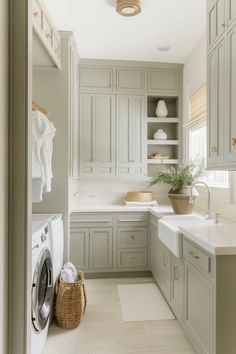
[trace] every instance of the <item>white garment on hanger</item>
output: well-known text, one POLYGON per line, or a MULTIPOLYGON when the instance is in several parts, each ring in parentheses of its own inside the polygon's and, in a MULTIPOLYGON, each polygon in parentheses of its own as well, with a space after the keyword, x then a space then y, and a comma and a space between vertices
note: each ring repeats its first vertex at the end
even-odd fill
POLYGON ((33 180, 32 195, 33 202, 39 202, 42 200, 42 196, 43 192, 51 192, 51 180, 53 176, 52 171, 53 138, 54 138, 56 129, 54 127, 52 122, 50 122, 44 114, 38 111, 33 111, 32 114, 32 176, 33 180))

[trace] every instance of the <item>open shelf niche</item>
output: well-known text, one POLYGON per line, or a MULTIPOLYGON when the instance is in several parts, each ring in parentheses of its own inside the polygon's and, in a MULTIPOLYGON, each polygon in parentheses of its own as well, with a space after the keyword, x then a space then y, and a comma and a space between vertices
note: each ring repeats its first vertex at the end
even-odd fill
POLYGON ((161 165, 168 167, 171 166, 175 166, 179 164, 179 125, 180 121, 179 112, 179 96, 159 96, 151 95, 147 97, 147 115, 146 119, 147 123, 147 138, 146 142, 147 146, 147 154, 148 174, 150 177, 152 173, 156 166, 161 165), (155 113, 157 105, 159 100, 164 100, 166 104, 168 111, 167 117, 162 118, 156 117, 155 113), (158 129, 162 129, 167 135, 167 140, 154 140, 154 134, 158 129), (151 158, 156 154, 159 154, 164 158, 156 159, 151 158))

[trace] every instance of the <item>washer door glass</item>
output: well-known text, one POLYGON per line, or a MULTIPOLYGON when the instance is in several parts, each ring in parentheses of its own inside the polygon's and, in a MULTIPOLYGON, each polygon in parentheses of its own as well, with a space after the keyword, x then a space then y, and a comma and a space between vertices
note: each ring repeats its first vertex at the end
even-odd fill
POLYGON ((47 324, 51 310, 53 298, 53 290, 52 267, 52 263, 50 251, 46 248, 41 251, 39 256, 38 261, 36 265, 33 279, 32 290, 32 322, 35 330, 39 332, 45 328, 47 324))

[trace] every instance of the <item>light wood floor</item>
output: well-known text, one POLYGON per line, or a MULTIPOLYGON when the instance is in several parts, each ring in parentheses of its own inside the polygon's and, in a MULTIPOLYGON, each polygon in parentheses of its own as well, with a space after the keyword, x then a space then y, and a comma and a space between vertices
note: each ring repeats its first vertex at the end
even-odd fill
POLYGON ((88 305, 83 319, 79 327, 73 330, 61 330, 54 324, 50 329, 49 334, 45 349, 43 354, 143 354, 196 354, 181 328, 176 320, 139 322, 123 322, 117 287, 118 284, 136 283, 153 282, 152 278, 120 278, 118 279, 99 279, 86 281, 86 286, 88 297, 88 305))

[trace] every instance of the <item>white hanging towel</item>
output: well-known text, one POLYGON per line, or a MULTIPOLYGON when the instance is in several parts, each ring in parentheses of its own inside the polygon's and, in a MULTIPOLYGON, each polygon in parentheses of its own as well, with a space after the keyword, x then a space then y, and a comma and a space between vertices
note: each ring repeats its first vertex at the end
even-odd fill
POLYGON ((44 114, 38 111, 33 111, 32 114, 32 179, 33 177, 32 186, 32 198, 33 202, 38 202, 42 201, 42 194, 51 191, 51 180, 53 176, 52 171, 53 140, 56 130, 53 125, 44 114))

